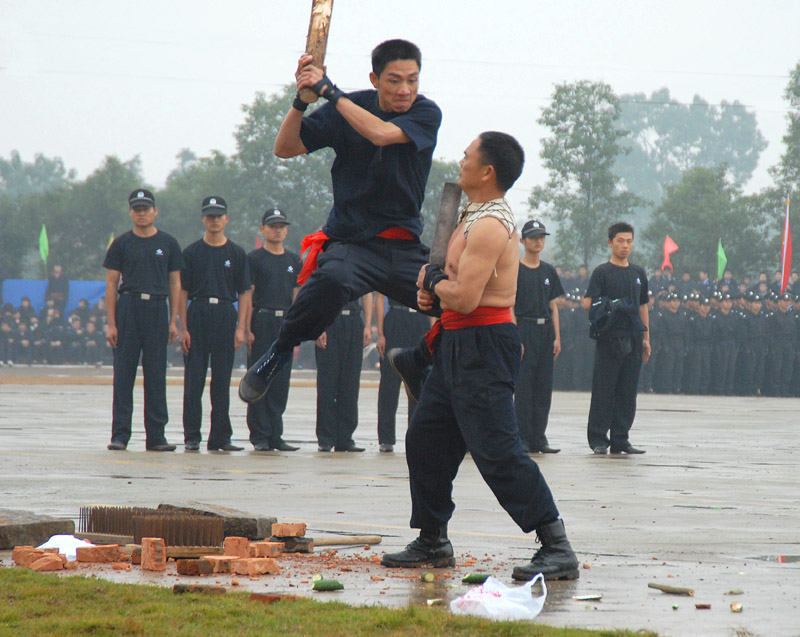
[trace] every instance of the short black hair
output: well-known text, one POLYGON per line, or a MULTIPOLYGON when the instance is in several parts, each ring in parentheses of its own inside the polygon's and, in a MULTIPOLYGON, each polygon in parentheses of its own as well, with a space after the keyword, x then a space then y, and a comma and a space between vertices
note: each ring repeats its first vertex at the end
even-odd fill
POLYGON ((629 233, 634 234, 634 229, 632 225, 626 222, 617 222, 608 227, 608 237, 609 241, 613 240, 616 235, 620 233, 629 233))
POLYGON ((382 42, 374 48, 371 55, 373 71, 379 78, 388 64, 393 61, 398 60, 414 60, 421 70, 421 53, 419 48, 414 44, 408 41, 400 39, 393 39, 382 42))
POLYGON ((493 131, 486 131, 479 135, 480 143, 478 149, 484 165, 491 165, 494 169, 498 187, 505 192, 514 184, 521 174, 524 163, 524 152, 518 141, 513 137, 505 133, 493 131))

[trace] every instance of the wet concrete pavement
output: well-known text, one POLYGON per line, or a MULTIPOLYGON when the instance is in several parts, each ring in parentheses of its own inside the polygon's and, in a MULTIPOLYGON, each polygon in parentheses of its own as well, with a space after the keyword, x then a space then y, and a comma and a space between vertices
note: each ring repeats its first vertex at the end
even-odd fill
MULTIPOLYGON (((133 437, 127 452, 109 452, 111 396, 109 368, 0 368, 0 507, 76 519, 81 505, 155 506, 162 503, 224 506, 285 521, 306 521, 310 536, 337 533, 383 535, 381 545, 339 549, 335 555, 283 558, 283 577, 239 578, 241 588, 262 592, 287 592, 360 604, 403 606, 438 598, 448 601, 469 590, 460 580, 467 572, 490 572, 509 585, 512 566, 528 560, 537 547, 532 536, 523 535, 497 503, 468 456, 453 487, 457 507, 449 529, 459 563, 455 569, 442 569, 435 584, 419 583, 417 573, 383 568, 373 562, 383 551, 399 550, 416 535, 408 527, 410 507, 402 434, 405 428, 405 406, 398 413, 399 443, 392 454, 379 453, 376 430, 377 375, 363 374, 357 442, 368 449, 363 453, 319 453, 316 447, 313 372, 296 372, 285 419, 286 440, 302 447, 294 453, 254 452, 247 441, 244 403, 231 399, 234 437, 247 451, 232 453, 183 453, 181 370, 170 370, 168 440, 180 444, 176 453, 144 452, 141 388, 137 387, 133 437), (334 594, 310 593, 310 578, 315 571, 341 580, 347 588, 334 594)), ((555 495, 571 541, 583 565, 578 582, 550 582, 548 600, 537 622, 556 626, 645 629, 664 635, 800 635, 800 562, 800 489, 799 400, 789 399, 642 395, 631 442, 648 450, 644 456, 593 456, 585 441, 588 393, 555 393, 548 436, 561 454, 535 457, 555 495), (647 587, 649 581, 695 589, 695 597, 675 597, 647 587), (602 594, 601 601, 575 601, 572 596, 602 594), (731 613, 731 602, 742 602, 743 613, 731 613), (696 610, 699 603, 711 604, 711 610, 696 610)), ((98 569, 105 578, 172 585, 178 577, 98 569)), ((10 563, 10 552, 0 552, 4 564, 10 563)))

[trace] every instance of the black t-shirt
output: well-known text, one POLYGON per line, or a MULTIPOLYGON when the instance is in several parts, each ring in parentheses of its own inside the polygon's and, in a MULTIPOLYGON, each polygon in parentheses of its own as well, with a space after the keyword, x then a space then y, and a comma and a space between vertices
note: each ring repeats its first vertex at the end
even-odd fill
POLYGON ((265 309, 288 309, 292 303, 294 290, 297 286, 297 277, 301 268, 300 258, 294 252, 286 251, 280 255, 273 254, 262 248, 251 251, 247 256, 252 283, 254 287, 253 300, 253 307, 265 309))
POLYGON ((377 90, 348 93, 349 100, 383 120, 395 124, 410 138, 412 142, 378 147, 354 130, 332 105, 326 104, 303 119, 300 134, 302 142, 309 152, 325 147, 332 147, 337 154, 331 169, 334 203, 323 231, 332 238, 357 242, 366 240, 393 226, 405 228, 418 237, 422 231, 420 212, 441 120, 441 111, 433 101, 419 95, 406 113, 383 112, 379 107, 377 90))
POLYGON ((200 297, 213 297, 232 302, 237 299, 237 295, 249 291, 251 287, 248 264, 245 252, 241 247, 229 240, 222 246, 211 246, 201 239, 187 246, 183 253, 184 266, 181 271, 181 282, 183 289, 187 291, 189 298, 200 297))
POLYGON ((554 267, 547 262, 541 261, 539 267, 532 268, 520 262, 518 276, 516 298, 514 312, 518 318, 550 318, 552 314, 549 302, 564 294, 560 279, 554 267))
POLYGON ((130 230, 115 239, 109 247, 103 264, 104 268, 120 271, 122 280, 119 292, 146 293, 156 295, 169 295, 169 273, 180 270, 183 263, 180 247, 174 237, 162 231, 158 231, 155 235, 148 237, 139 237, 130 230))
POLYGON ((648 304, 648 283, 644 269, 631 263, 626 267, 618 266, 608 262, 598 266, 592 274, 584 296, 594 298, 603 296, 613 300, 627 298, 636 304, 641 305, 648 304))

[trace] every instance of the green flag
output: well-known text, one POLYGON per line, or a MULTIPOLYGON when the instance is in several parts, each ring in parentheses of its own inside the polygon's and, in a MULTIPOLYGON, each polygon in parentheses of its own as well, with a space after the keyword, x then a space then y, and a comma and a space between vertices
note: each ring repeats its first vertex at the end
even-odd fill
POLYGON ((43 224, 40 234, 39 239, 39 249, 40 255, 46 268, 49 251, 49 244, 45 225, 43 224))
POLYGON ((720 238, 718 245, 717 257, 718 259, 718 273, 717 280, 721 279, 723 275, 727 265, 727 258, 720 238))

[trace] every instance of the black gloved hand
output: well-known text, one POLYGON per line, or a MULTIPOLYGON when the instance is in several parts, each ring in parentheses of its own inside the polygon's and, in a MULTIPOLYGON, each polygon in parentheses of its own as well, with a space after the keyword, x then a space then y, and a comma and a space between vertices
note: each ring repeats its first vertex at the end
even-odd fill
POLYGON ((434 289, 436 284, 442 280, 450 279, 444 272, 442 266, 432 264, 428 264, 426 267, 425 275, 423 279, 423 289, 432 293, 435 293, 434 289))
POLYGON ((338 88, 325 73, 321 80, 309 88, 312 90, 318 95, 326 99, 334 105, 345 93, 338 88))
POLYGON ((293 100, 292 107, 297 110, 303 112, 308 108, 309 104, 303 101, 300 96, 299 91, 293 100))

